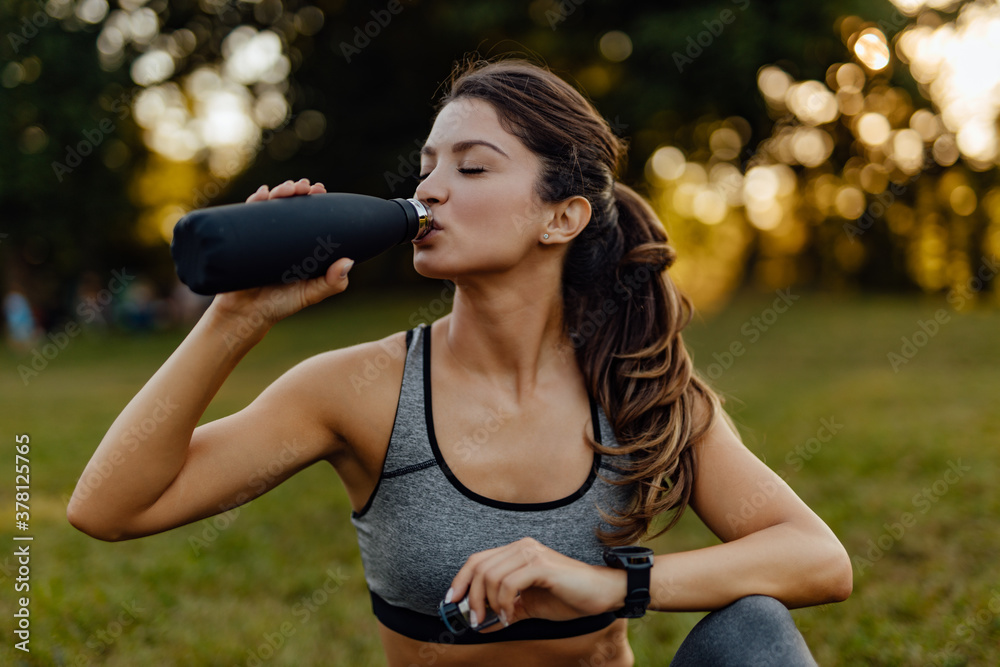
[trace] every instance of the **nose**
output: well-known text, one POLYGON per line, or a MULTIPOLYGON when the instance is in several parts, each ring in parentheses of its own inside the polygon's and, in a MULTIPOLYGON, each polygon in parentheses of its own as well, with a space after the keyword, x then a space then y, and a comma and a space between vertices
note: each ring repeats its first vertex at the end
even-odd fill
POLYGON ((447 198, 447 190, 439 173, 439 169, 435 166, 425 178, 419 181, 415 190, 414 197, 419 200, 428 204, 439 204, 444 202, 447 198))

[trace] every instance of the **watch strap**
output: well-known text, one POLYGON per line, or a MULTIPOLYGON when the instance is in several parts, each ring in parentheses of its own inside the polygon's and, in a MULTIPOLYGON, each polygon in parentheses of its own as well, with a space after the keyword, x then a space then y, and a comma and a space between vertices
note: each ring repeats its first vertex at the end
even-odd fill
POLYGON ((651 570, 653 563, 653 552, 649 548, 633 547, 618 547, 606 549, 604 553, 604 560, 609 567, 626 570, 626 592, 625 603, 623 607, 613 612, 617 618, 636 618, 644 616, 651 599, 650 590, 651 570))
POLYGON ((627 591, 624 607, 614 612, 617 618, 638 618, 644 615, 651 600, 650 592, 651 566, 637 567, 626 567, 627 585, 627 591))

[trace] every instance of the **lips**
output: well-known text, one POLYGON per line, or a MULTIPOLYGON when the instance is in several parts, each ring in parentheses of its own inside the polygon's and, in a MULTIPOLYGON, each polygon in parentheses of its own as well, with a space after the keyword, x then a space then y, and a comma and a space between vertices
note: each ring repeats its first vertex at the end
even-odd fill
POLYGON ((412 240, 413 245, 419 245, 424 242, 428 239, 435 237, 440 230, 438 226, 432 224, 426 233, 419 237, 412 240))

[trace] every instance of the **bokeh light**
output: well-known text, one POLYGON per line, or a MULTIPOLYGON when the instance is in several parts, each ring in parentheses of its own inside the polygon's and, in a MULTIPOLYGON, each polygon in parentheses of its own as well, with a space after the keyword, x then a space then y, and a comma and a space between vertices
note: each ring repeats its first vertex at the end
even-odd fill
POLYGON ((818 81, 806 81, 788 86, 786 93, 786 105, 796 116, 801 121, 810 125, 818 125, 828 123, 836 119, 839 114, 836 96, 825 85, 818 81))
POLYGON ((270 30, 257 31, 249 26, 242 26, 232 31, 223 42, 222 51, 224 59, 223 72, 226 78, 241 84, 248 85, 260 82, 275 84, 285 80, 290 70, 290 61, 282 52, 281 38, 270 30))
POLYGON ((628 35, 622 31, 614 30, 606 33, 599 39, 599 49, 603 57, 612 62, 621 62, 627 59, 631 55, 633 47, 632 42, 628 35))
MULTIPOLYGON (((958 149, 973 169, 984 170, 998 164, 997 118, 1000 112, 1000 41, 1000 3, 964 3, 954 23, 944 23, 935 27, 924 24, 907 27, 898 37, 896 49, 901 60, 908 63, 911 74, 926 90, 929 98, 941 111, 940 115, 944 129, 956 135, 958 149)), ((915 12, 927 3, 897 3, 902 11, 915 12)))
POLYGON ((767 66, 760 69, 758 76, 758 87, 768 103, 773 106, 777 107, 784 108, 784 99, 792 83, 792 78, 785 72, 779 68, 774 66, 767 66))
POLYGON ((686 161, 683 154, 678 148, 671 146, 664 146, 655 151, 651 158, 649 163, 656 178, 666 181, 670 181, 675 180, 683 174, 686 161))
POLYGON ((882 70, 889 64, 890 58, 889 48, 884 34, 876 28, 868 28, 860 34, 854 44, 854 53, 867 68, 874 71, 882 70))
POLYGON ((107 0, 81 0, 76 6, 75 13, 77 17, 86 23, 96 24, 103 20, 107 14, 109 9, 107 0))
MULTIPOLYGON (((265 131, 280 132, 281 141, 272 141, 272 157, 288 158, 302 142, 317 141, 326 132, 326 117, 317 110, 300 109, 292 127, 285 129, 293 117, 287 82, 293 64, 287 46, 296 33, 313 36, 325 24, 323 9, 310 5, 288 15, 281 2, 254 2, 253 17, 269 29, 237 24, 220 40, 221 61, 182 68, 199 44, 214 38, 204 22, 194 21, 171 31, 165 30, 156 11, 144 0, 121 0, 109 14, 107 0, 80 0, 75 6, 78 17, 93 23, 103 22, 96 43, 99 62, 106 71, 120 68, 126 61, 126 51, 133 48, 138 54, 130 64, 129 75, 142 90, 134 99, 133 112, 148 150, 167 161, 150 161, 148 169, 179 173, 170 162, 184 163, 184 169, 202 174, 210 191, 218 193, 218 179, 230 179, 246 168, 261 148, 265 131)), ((147 237, 169 241, 170 221, 179 210, 191 209, 198 184, 185 196, 153 203, 154 211, 143 217, 147 237)), ((609 60, 625 59, 632 50, 627 34, 612 31, 601 44, 609 60)), ((199 0, 201 10, 220 15, 233 7, 225 0, 199 0)), ((0 71, 2 82, 23 78, 20 66, 0 71)), ((128 152, 109 149, 104 160, 120 165, 128 152)), ((49 0, 47 11, 60 14, 63 0, 49 0)), ((66 0, 72 12, 74 3, 66 0)))
POLYGON ((856 128, 857 135, 859 139, 869 146, 881 146, 889 139, 891 128, 887 118, 880 113, 870 112, 864 114, 857 119, 856 128))
POLYGON ((861 270, 869 252, 860 240, 873 225, 882 226, 905 250, 907 271, 914 281, 928 291, 957 285, 975 270, 968 243, 974 243, 975 217, 988 216, 984 246, 1000 248, 1000 189, 994 188, 979 196, 967 173, 995 168, 1000 162, 1000 139, 997 135, 1000 89, 1000 3, 952 3, 895 2, 902 12, 918 18, 890 38, 881 28, 856 17, 844 17, 841 23, 846 62, 830 64, 822 80, 798 80, 775 64, 760 67, 756 84, 774 122, 770 134, 758 140, 753 151, 744 151, 749 139, 726 121, 702 121, 684 133, 703 139, 686 152, 668 143, 657 148, 645 168, 654 192, 653 199, 675 237, 699 268, 678 261, 678 274, 702 307, 711 307, 724 297, 726 287, 707 284, 698 269, 725 282, 735 279, 720 263, 749 253, 750 239, 757 238, 754 277, 761 285, 776 289, 812 269, 795 258, 811 237, 827 239, 814 249, 847 274, 861 270), (919 97, 894 84, 893 70, 908 70, 917 82, 919 97), (921 13, 947 6, 959 12, 954 21, 921 13), (920 178, 931 166, 944 171, 940 176, 920 178))

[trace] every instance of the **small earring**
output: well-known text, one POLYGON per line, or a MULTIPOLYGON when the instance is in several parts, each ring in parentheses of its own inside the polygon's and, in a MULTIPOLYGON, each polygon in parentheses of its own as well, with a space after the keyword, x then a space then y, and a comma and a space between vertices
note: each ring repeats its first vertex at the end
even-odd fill
POLYGON ((545 233, 547 234, 543 234, 543 239, 547 239, 549 238, 549 234, 545 233))

